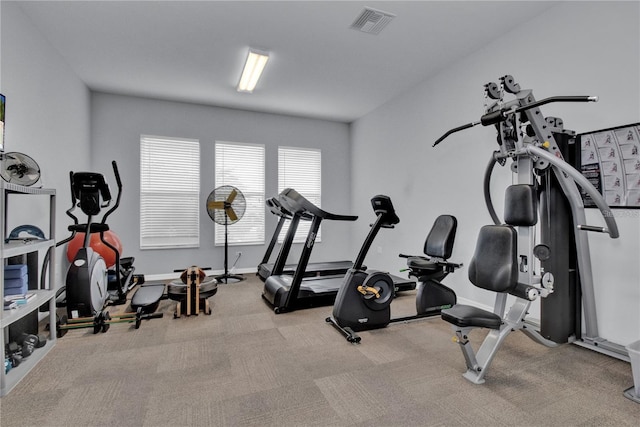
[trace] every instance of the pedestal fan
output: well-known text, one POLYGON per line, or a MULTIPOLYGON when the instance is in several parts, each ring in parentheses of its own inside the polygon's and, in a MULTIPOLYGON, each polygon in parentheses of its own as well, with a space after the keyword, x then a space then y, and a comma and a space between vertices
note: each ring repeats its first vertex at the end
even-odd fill
POLYGON ((224 185, 213 190, 208 197, 207 202, 207 213, 216 224, 224 225, 225 229, 224 260, 224 274, 214 277, 219 281, 226 283, 230 281, 241 281, 245 279, 243 275, 235 275, 229 274, 228 267, 228 226, 237 222, 243 217, 246 207, 246 201, 241 191, 235 187, 228 185, 224 185))

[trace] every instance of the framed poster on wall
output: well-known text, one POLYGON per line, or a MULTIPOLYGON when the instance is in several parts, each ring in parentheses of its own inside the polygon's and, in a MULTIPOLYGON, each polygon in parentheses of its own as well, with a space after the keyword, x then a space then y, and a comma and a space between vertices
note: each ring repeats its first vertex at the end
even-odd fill
MULTIPOLYGON (((580 150, 580 171, 601 193, 610 207, 615 208, 640 208, 640 123, 633 124, 588 132, 576 135, 576 141, 580 150)), ((593 201, 583 192, 584 207, 595 207, 593 201)))

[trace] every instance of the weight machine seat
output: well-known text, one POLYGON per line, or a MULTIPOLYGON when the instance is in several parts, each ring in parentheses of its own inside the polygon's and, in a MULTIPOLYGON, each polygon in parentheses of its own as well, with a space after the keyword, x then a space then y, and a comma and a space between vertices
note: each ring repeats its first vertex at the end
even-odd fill
POLYGON ((491 312, 472 306, 457 304, 450 308, 441 311, 441 315, 442 319, 454 325, 462 328, 471 327, 479 327, 493 329, 499 329, 502 322, 501 318, 497 315, 491 312))
MULTIPOLYGON (((482 227, 479 234, 474 254, 469 265, 469 279, 477 287, 496 292, 510 292, 516 289, 518 282, 517 247, 517 231, 509 225, 488 225, 482 227)), ((499 315, 472 306, 456 305, 449 309, 442 310, 441 315, 442 319, 459 327, 483 327, 493 329, 499 329, 502 321, 499 315)))

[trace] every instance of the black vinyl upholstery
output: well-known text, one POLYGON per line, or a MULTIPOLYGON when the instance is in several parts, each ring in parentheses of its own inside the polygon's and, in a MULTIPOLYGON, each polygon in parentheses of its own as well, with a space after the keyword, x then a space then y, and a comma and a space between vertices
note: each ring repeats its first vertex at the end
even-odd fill
POLYGON ((537 202, 538 198, 534 187, 526 184, 510 185, 505 191, 505 198, 504 219, 505 223, 514 226, 532 226, 536 224, 538 219, 537 216, 538 209, 537 202))
POLYGON ((411 270, 420 274, 425 274, 442 270, 443 266, 440 260, 445 261, 451 256, 455 239, 457 227, 457 220, 454 216, 448 215, 439 215, 436 219, 424 243, 424 253, 428 257, 416 256, 409 257, 407 261, 407 265, 411 270))
POLYGON ((454 216, 448 215, 439 215, 436 219, 425 241, 424 248, 424 252, 427 256, 440 258, 445 260, 450 258, 452 253, 457 227, 457 220, 454 216))
POLYGON ((481 228, 477 241, 474 255, 469 265, 469 279, 475 286, 496 292, 509 292, 517 283, 518 278, 517 259, 517 231, 509 225, 488 225, 481 228))
MULTIPOLYGON (((513 227, 506 225, 488 225, 481 228, 478 238, 474 255, 469 266, 469 279, 475 286, 495 292, 508 292, 516 287, 518 280, 517 257, 517 233, 513 227)), ((493 329, 499 329, 502 322, 500 316, 488 311, 472 306, 458 304, 448 309, 442 310, 441 315, 442 319, 460 328, 473 327, 481 327, 493 329)))
POLYGON ((450 308, 441 311, 441 317, 442 319, 459 327, 481 327, 493 329, 499 329, 501 322, 500 316, 482 309, 473 306, 457 304, 450 308))
MULTIPOLYGON (((481 228, 477 241, 475 251, 469 266, 468 273, 470 281, 477 287, 500 293, 511 293, 520 297, 528 290, 518 283, 518 235, 514 226, 534 226, 537 222, 537 195, 534 186, 523 184, 509 186, 505 192, 505 222, 510 225, 487 225, 481 228)), ((473 306, 463 305, 456 305, 449 309, 442 310, 441 315, 442 319, 458 327, 481 327, 493 329, 499 329, 502 323, 500 316, 473 306)))

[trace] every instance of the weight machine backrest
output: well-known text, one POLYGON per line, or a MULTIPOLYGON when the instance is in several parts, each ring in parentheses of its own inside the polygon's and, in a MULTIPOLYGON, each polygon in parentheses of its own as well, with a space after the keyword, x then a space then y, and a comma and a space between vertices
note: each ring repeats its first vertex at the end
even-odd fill
POLYGON ((475 286, 495 292, 508 292, 516 287, 518 280, 517 247, 517 231, 509 225, 486 225, 481 228, 477 241, 475 251, 468 270, 469 279, 475 286))
POLYGON ((518 234, 514 226, 529 227, 534 226, 538 219, 538 213, 537 193, 534 186, 526 184, 516 184, 508 187, 505 191, 505 225, 488 225, 481 228, 478 238, 474 255, 469 266, 469 279, 475 286, 492 291, 512 293, 519 296, 518 275, 518 234))

